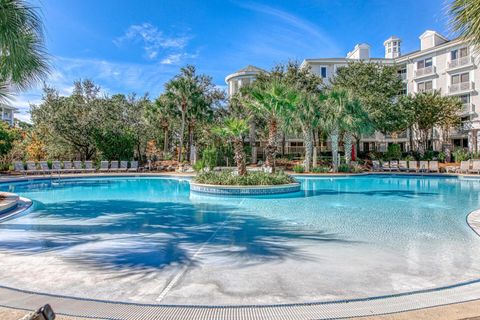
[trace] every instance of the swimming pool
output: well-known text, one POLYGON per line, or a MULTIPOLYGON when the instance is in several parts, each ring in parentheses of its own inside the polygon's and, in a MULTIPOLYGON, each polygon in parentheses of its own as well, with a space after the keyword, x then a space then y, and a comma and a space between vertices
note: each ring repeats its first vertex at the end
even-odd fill
POLYGON ((465 220, 466 214, 480 207, 480 180, 453 177, 389 176, 364 176, 328 178, 301 178, 302 191, 294 194, 243 198, 206 196, 189 193, 189 180, 161 178, 100 178, 26 182, 1 185, 0 190, 14 192, 35 201, 30 212, 0 224, 0 285, 66 295, 113 300, 173 304, 267 304, 303 302, 364 297, 396 293, 443 286, 478 278, 480 270, 480 238, 470 229, 465 220))

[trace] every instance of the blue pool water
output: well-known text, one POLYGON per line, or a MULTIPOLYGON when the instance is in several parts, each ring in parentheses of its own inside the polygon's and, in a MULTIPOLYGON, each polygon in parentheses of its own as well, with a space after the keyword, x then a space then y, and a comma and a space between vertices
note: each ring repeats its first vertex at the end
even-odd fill
POLYGON ((33 208, 28 213, 0 224, 0 285, 35 288, 40 291, 119 300, 166 303, 236 304, 253 303, 282 303, 371 296, 443 286, 480 277, 480 239, 466 224, 466 214, 480 207, 480 180, 442 177, 360 176, 331 178, 301 178, 302 191, 294 194, 243 198, 206 196, 189 193, 189 180, 158 178, 105 178, 15 183, 0 186, 1 191, 15 192, 34 201, 33 208))

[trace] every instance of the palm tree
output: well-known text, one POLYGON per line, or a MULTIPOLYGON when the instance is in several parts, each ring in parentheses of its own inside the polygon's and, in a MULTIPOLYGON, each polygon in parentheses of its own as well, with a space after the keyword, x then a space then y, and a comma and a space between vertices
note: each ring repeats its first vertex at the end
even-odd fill
POLYGON ((367 113, 363 108, 358 99, 354 99, 347 91, 339 89, 333 89, 328 96, 328 103, 329 109, 325 117, 325 123, 329 128, 332 147, 333 166, 335 171, 337 170, 339 162, 338 151, 338 144, 339 138, 342 133, 344 134, 344 143, 345 159, 347 164, 350 162, 352 149, 352 138, 354 133, 365 133, 371 130, 370 122, 367 113))
POLYGON ((452 29, 456 32, 462 37, 470 41, 475 45, 480 45, 480 2, 477 0, 453 0, 450 5, 451 23, 452 29))
POLYGON ((268 126, 268 140, 266 148, 266 153, 265 166, 273 172, 275 171, 275 159, 277 151, 277 138, 279 126, 284 119, 290 116, 293 110, 297 96, 296 92, 286 85, 277 80, 273 80, 261 86, 253 86, 251 93, 251 99, 247 100, 247 104, 259 117, 263 117, 267 122, 268 126))
POLYGON ((224 122, 223 126, 214 128, 214 132, 232 141, 234 148, 234 156, 238 171, 238 175, 243 176, 247 174, 246 165, 246 158, 243 141, 243 137, 249 130, 248 121, 244 119, 234 118, 227 118, 224 122))
POLYGON ((9 95, 10 90, 14 89, 25 89, 47 77, 49 67, 44 46, 43 28, 41 20, 35 8, 30 6, 22 0, 0 0, 0 99, 5 100, 9 95))
POLYGON ((166 94, 162 94, 157 98, 153 104, 150 104, 147 110, 147 117, 152 126, 160 125, 163 135, 163 153, 167 155, 169 148, 169 139, 171 124, 175 117, 174 112, 175 107, 172 102, 166 94))
POLYGON ((294 116, 295 120, 298 122, 301 129, 305 145, 305 152, 304 167, 306 172, 310 171, 312 161, 313 149, 313 132, 318 126, 321 120, 322 114, 322 106, 324 105, 326 97, 321 93, 312 93, 304 91, 299 96, 298 102, 295 107, 294 116))

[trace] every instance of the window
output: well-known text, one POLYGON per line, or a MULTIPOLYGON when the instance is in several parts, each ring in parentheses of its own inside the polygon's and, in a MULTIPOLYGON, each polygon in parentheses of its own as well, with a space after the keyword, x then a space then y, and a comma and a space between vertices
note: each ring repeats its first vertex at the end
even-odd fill
POLYGON ((459 96, 459 98, 462 104, 469 104, 470 102, 470 96, 468 93, 467 95, 463 95, 459 96))
POLYGON ((423 60, 417 61, 417 69, 421 69, 425 68, 430 67, 433 65, 432 60, 432 58, 428 58, 423 60))
POLYGON ((464 83, 469 82, 469 73, 465 73, 461 74, 453 75, 451 78, 451 83, 453 84, 464 83))
POLYGON ((424 82, 418 83, 418 88, 417 86, 418 92, 425 92, 432 91, 433 87, 433 82, 431 81, 428 81, 424 82))
POLYGON ((460 58, 465 57, 468 55, 468 49, 469 48, 465 47, 460 49, 456 49, 452 51, 451 52, 451 60, 455 60, 460 58))
POLYGON ((321 67, 320 70, 321 76, 322 78, 326 78, 327 76, 327 68, 325 67, 321 67))

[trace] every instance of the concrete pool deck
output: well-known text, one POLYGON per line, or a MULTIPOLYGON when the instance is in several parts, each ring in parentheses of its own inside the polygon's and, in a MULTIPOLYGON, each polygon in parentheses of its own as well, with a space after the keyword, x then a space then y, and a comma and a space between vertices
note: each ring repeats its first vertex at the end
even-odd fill
MULTIPOLYGON (((124 304, 40 294, 5 288, 0 288, 0 305, 24 309, 44 303, 51 303, 55 310, 59 313, 81 316, 97 319, 176 319, 180 318, 207 319, 215 318, 220 319, 234 318, 255 319, 318 319, 350 317, 364 315, 387 313, 420 308, 428 308, 434 305, 449 304, 462 301, 473 300, 480 298, 480 283, 476 282, 460 286, 425 292, 419 292, 412 294, 378 298, 325 303, 299 304, 284 306, 249 307, 241 308, 224 307, 220 308, 210 307, 178 307, 159 305, 124 304), (110 314, 116 314, 116 316, 110 318, 110 314)), ((431 310, 439 308, 444 311, 437 311, 436 317, 432 314, 432 319, 438 319, 441 313, 443 319, 460 319, 471 318, 478 315, 472 310, 479 310, 477 301, 427 309, 423 312, 427 313, 431 310), (457 312, 458 305, 465 313, 457 312), (452 317, 445 317, 450 312, 452 317), (470 309, 474 313, 467 313, 470 309)), ((365 319, 409 319, 416 313, 418 318, 428 319, 428 315, 421 316, 423 311, 413 311, 410 317, 402 318, 395 318, 397 315, 388 315, 380 317, 369 317, 365 319)), ((480 214, 478 213, 469 215, 468 222, 474 231, 480 224, 480 214)), ((158 174, 130 174, 134 176, 158 176, 158 174)), ((109 176, 104 174, 98 175, 81 175, 83 176, 109 176)), ((116 176, 126 176, 126 174, 112 174, 116 176)), ((410 312, 398 314, 403 317, 410 312)), ((80 175, 70 175, 78 178, 80 175)), ((68 319, 82 319, 80 318, 64 318, 68 319)), ((46 179, 40 175, 39 179, 46 179)), ((161 176, 172 176, 170 174, 161 176)))

